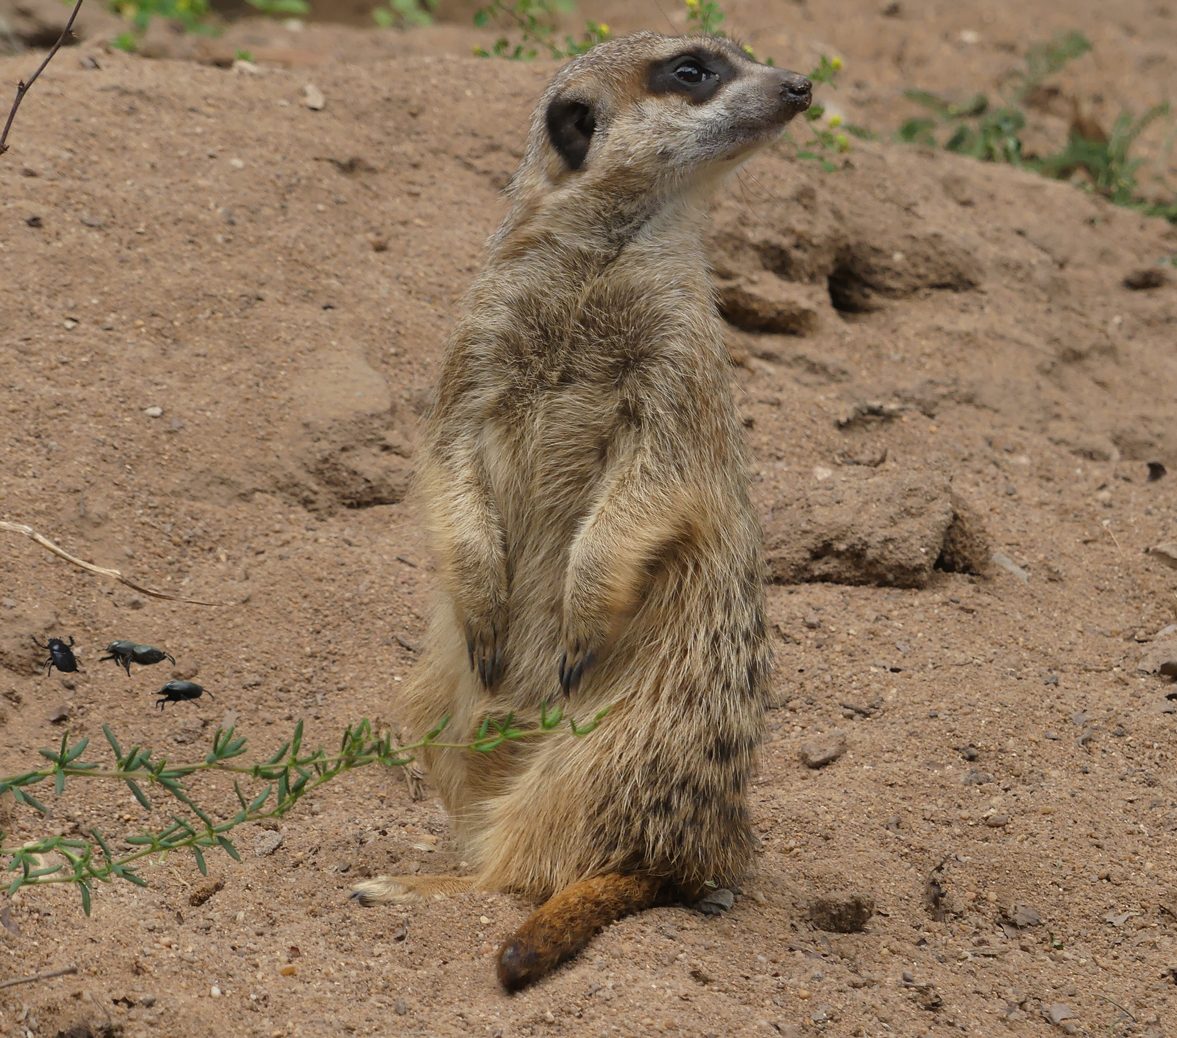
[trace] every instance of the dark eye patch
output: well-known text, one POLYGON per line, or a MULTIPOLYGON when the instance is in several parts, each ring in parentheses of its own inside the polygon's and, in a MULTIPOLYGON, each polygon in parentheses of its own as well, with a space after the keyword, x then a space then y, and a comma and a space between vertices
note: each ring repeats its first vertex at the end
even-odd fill
POLYGON ((694 103, 701 103, 710 99, 724 82, 730 82, 735 76, 735 69, 723 55, 703 52, 690 52, 652 65, 648 74, 647 89, 653 94, 678 93, 687 97, 694 103))

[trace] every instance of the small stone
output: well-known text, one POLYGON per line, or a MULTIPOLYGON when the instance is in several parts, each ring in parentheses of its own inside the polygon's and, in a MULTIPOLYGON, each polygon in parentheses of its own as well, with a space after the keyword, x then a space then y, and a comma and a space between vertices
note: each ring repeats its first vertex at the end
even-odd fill
POLYGON ((72 330, 78 326, 78 322, 71 318, 70 318, 63 321, 63 326, 67 331, 72 330))
POLYGON ((33 215, 25 218, 26 225, 32 228, 39 228, 43 227, 43 221, 41 216, 37 215, 33 215))
POLYGON ((971 769, 961 778, 961 785, 981 785, 993 782, 994 778, 992 774, 975 769, 971 769))
POLYGON ((194 679, 198 675, 199 671, 197 665, 190 663, 185 664, 174 667, 171 672, 171 679, 178 680, 189 681, 194 679))
POLYGON ((544 1012, 543 1016, 544 1020, 548 1023, 555 1023, 556 1018, 554 1014, 549 1010, 544 1012))
POLYGON ((846 752, 847 746, 845 736, 840 732, 834 732, 829 736, 812 739, 803 743, 800 749, 800 759, 808 768, 815 769, 821 768, 835 761, 846 752))
POLYGON ((731 890, 724 888, 717 888, 710 891, 694 904, 694 908, 706 915, 716 915, 731 909, 734 904, 734 895, 731 890))
POLYGON ((1177 569, 1177 542, 1166 542, 1147 549, 1147 554, 1171 568, 1177 569))
POLYGON ((1163 667, 1177 662, 1177 640, 1170 638, 1163 641, 1154 641, 1150 649, 1144 653, 1137 665, 1137 672, 1141 674, 1159 674, 1164 673, 1171 674, 1172 670, 1162 671, 1163 667))
POLYGON ((1041 924, 1041 919, 1037 910, 1029 906, 1017 904, 1009 916, 1010 921, 1015 926, 1021 929, 1041 924))
POLYGON ((1044 1011, 1045 1016, 1049 1022, 1057 1026, 1067 1020, 1074 1019, 1076 1015, 1071 1006, 1067 1004, 1053 1004, 1044 1011))
POLYGON ((325 105, 325 97, 322 91, 313 84, 307 83, 304 88, 304 97, 303 102, 306 107, 311 110, 316 111, 322 110, 325 105))
POLYGON ((210 990, 210 997, 221 997, 221 991, 219 986, 213 985, 210 990))
POLYGON ((146 604, 146 599, 138 595, 132 595, 128 601, 128 607, 133 610, 142 610, 146 604))
POLYGON ((1167 472, 1166 466, 1160 462, 1155 461, 1146 463, 1148 470, 1147 482, 1154 482, 1163 478, 1167 472))
POLYGON ((818 897, 811 901, 808 911, 810 920, 818 929, 839 933, 852 933, 861 932, 875 911, 875 902, 871 895, 859 892, 839 891, 826 896, 818 897))
POLYGON ((1002 552, 993 552, 991 558, 994 563, 1003 569, 1017 577, 1017 578, 1024 583, 1029 581, 1029 573, 1002 552))
POLYGON ((272 855, 284 841, 281 832, 271 831, 264 831, 255 838, 253 845, 255 855, 260 857, 272 855))
POLYGON ((69 719, 70 715, 70 710, 68 706, 63 704, 55 708, 49 715, 49 719, 51 723, 58 724, 62 723, 69 719))
POLYGON ((237 170, 241 170, 245 168, 245 162, 239 158, 232 158, 229 163, 231 167, 237 170))
POLYGON ((149 417, 156 418, 161 417, 163 413, 162 408, 157 406, 151 406, 144 409, 144 414, 149 417))
POLYGON ((821 625, 820 617, 814 614, 810 614, 805 617, 803 623, 809 629, 813 630, 818 629, 821 625))
POLYGON ((405 1002, 402 998, 397 998, 393 1008, 396 1014, 402 1016, 408 1012, 408 1008, 405 1002))
POLYGON ((282 976, 290 977, 296 975, 296 967, 292 965, 287 965, 280 968, 279 973, 282 976))

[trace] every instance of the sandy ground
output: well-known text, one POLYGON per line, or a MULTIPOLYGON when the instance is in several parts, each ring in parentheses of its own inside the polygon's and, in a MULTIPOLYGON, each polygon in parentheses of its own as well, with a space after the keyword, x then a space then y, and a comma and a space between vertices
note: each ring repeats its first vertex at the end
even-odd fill
MULTIPOLYGON (((824 95, 884 139, 860 143, 828 174, 784 144, 757 158, 718 203, 714 237, 717 274, 752 314, 805 311, 800 335, 732 328, 733 380, 755 458, 754 495, 778 558, 824 523, 835 533, 768 589, 777 650, 776 701, 751 806, 763 853, 725 916, 664 907, 610 926, 575 962, 513 999, 496 989, 489 954, 530 907, 502 893, 459 896, 414 911, 358 909, 345 896, 357 876, 465 870, 436 799, 413 802, 400 773, 365 769, 329 783, 278 824, 279 847, 256 825, 237 835, 244 862, 209 854, 223 889, 194 906, 201 875, 187 854, 144 867, 149 888, 101 887, 87 920, 73 890, 24 890, 5 904, 0 980, 77 965, 78 974, 0 990, 0 1035, 597 1035, 1177 1034, 1177 900, 1172 682, 1137 668, 1163 652, 1177 611, 1177 574, 1144 549, 1177 539, 1176 289, 1130 290, 1124 280, 1177 252, 1177 231, 1035 175, 885 142, 910 109, 902 88, 991 92, 1027 43, 1078 27, 1097 49, 1053 81, 1103 121, 1175 93, 1177 42, 1167 4, 992 3, 972 15, 955 5, 733 2, 731 25, 778 62, 806 70, 823 50, 847 61, 843 89, 824 95), (930 567, 958 512, 1016 567, 954 573, 930 567), (810 922, 814 900, 841 892, 877 906, 863 933, 827 933, 810 922), (821 770, 801 763, 804 743, 844 740, 846 752, 821 770), (928 564, 902 580, 894 561, 906 550, 928 564), (838 580, 810 582, 838 552, 838 580)), ((175 760, 200 759, 218 725, 235 722, 257 759, 277 748, 303 717, 307 742, 335 746, 342 728, 364 716, 395 725, 390 691, 410 670, 427 614, 431 567, 405 494, 419 421, 454 307, 498 218, 532 104, 554 67, 468 58, 485 36, 454 21, 416 34, 238 24, 229 41, 270 56, 258 73, 108 53, 93 42, 61 55, 24 104, 0 176, 0 519, 29 523, 73 551, 153 587, 234 604, 223 609, 163 602, 74 569, 14 534, 0 542, 0 773, 33 768, 66 727, 107 761, 100 724, 175 760), (152 709, 171 664, 123 672, 97 658, 116 637, 160 646, 215 697, 152 709), (29 637, 74 636, 83 672, 46 677, 29 637), (327 100, 318 112, 302 104, 310 82, 327 100)), ((124 788, 71 782, 48 819, 8 805, 5 844, 51 831, 129 834, 153 822, 124 788)), ((654 5, 586 8, 620 28, 667 27, 654 5)), ((198 802, 227 813, 235 802, 225 781, 194 781, 198 802)), ((1067 119, 1044 111, 1033 132, 1061 141, 1067 119)), ((0 60, 3 82, 27 72, 28 55, 0 60)), ((1164 126, 1145 143, 1160 155, 1164 126)))

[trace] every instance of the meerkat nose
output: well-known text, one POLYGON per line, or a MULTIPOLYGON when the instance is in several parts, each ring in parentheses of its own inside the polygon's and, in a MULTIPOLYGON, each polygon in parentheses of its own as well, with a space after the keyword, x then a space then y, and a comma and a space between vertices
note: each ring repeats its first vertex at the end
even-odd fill
POLYGON ((812 89, 811 81, 808 78, 798 77, 786 83, 786 91, 791 95, 800 99, 810 97, 812 89))

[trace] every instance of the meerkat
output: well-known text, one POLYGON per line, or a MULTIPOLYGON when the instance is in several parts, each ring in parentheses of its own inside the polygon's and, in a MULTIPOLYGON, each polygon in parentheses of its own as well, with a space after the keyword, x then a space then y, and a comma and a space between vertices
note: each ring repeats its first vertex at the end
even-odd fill
POLYGON ((472 741, 487 716, 538 726, 542 708, 565 704, 584 719, 609 710, 597 729, 585 737, 550 732, 503 744, 490 753, 431 746, 420 752, 476 874, 470 877, 379 877, 354 888, 361 903, 412 903, 471 887, 516 892, 543 904, 497 952, 497 976, 509 991, 525 986, 580 950, 603 924, 660 903, 697 900, 709 884, 735 884, 753 854, 746 792, 762 733, 770 664, 764 617, 762 534, 748 493, 748 457, 729 382, 730 364, 702 240, 709 204, 722 180, 811 103, 811 85, 803 76, 757 63, 729 40, 705 36, 675 38, 645 32, 600 44, 562 68, 539 100, 520 167, 508 189, 511 211, 489 242, 489 258, 467 294, 444 357, 419 459, 416 488, 441 579, 426 648, 398 703, 411 737, 419 738, 450 716, 444 739, 453 745, 472 741))

